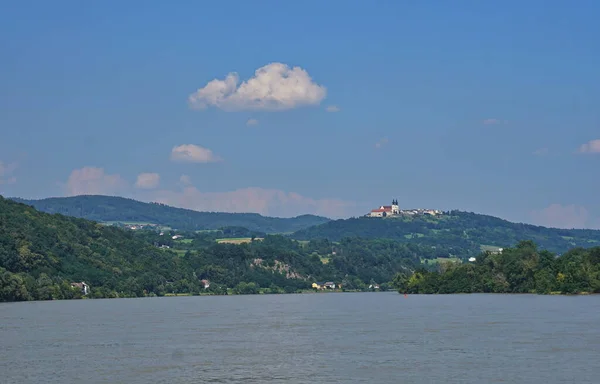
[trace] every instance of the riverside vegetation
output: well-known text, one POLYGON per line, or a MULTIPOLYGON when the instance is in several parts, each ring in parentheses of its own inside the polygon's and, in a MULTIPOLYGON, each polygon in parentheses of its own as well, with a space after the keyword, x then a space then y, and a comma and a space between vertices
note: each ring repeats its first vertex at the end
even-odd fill
POLYGON ((515 248, 504 249, 502 253, 494 254, 486 251, 472 263, 455 264, 447 263, 434 270, 419 269, 410 273, 398 273, 394 279, 394 285, 400 292, 417 294, 450 293, 536 293, 543 294, 558 293, 563 294, 600 293, 600 246, 588 249, 574 248, 559 257, 546 250, 539 251, 533 241, 521 241, 515 248))
POLYGON ((571 250, 559 258, 545 250, 539 251, 532 242, 523 242, 496 255, 484 252, 475 263, 461 262, 461 258, 450 258, 450 246, 431 245, 375 238, 345 237, 336 242, 325 239, 297 240, 281 235, 271 235, 239 227, 226 227, 219 230, 163 232, 152 230, 125 230, 78 218, 40 212, 32 207, 0 197, 0 301, 67 299, 83 297, 81 291, 71 287, 71 283, 84 281, 91 286, 90 298, 113 297, 135 297, 189 294, 289 293, 307 291, 315 281, 333 281, 341 285, 343 290, 369 290, 371 286, 379 286, 381 290, 391 289, 394 285, 403 292, 417 293, 488 292, 598 292, 599 248, 571 250), (206 290, 201 280, 210 280, 210 287, 206 290), (235 237, 234 244, 225 242, 235 237), (239 239, 247 235, 246 243, 239 239), (175 233, 182 237, 172 238, 175 233))

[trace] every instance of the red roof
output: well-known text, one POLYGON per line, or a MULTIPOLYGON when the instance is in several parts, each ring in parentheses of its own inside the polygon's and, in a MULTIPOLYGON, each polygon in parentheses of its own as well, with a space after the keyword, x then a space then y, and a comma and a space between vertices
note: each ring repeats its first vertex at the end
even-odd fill
POLYGON ((383 209, 374 209, 370 212, 384 212, 387 210, 383 209))

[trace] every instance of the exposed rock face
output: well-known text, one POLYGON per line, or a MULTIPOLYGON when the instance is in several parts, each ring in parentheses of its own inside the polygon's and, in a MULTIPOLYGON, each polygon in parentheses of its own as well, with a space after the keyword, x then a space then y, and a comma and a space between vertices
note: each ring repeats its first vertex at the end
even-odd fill
POLYGON ((284 263, 279 261, 280 260, 275 260, 273 266, 267 266, 263 259, 259 258, 255 258, 252 262, 251 267, 259 267, 264 269, 273 271, 279 273, 285 274, 287 279, 299 279, 306 280, 306 278, 298 273, 292 269, 290 265, 284 263))

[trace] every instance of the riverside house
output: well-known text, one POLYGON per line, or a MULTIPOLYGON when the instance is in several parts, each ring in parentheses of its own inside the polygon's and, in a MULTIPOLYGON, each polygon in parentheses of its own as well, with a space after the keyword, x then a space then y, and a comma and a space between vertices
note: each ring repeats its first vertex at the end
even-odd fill
POLYGON ((336 288, 336 284, 333 282, 316 282, 312 284, 312 288, 320 290, 327 289, 334 289, 336 288))

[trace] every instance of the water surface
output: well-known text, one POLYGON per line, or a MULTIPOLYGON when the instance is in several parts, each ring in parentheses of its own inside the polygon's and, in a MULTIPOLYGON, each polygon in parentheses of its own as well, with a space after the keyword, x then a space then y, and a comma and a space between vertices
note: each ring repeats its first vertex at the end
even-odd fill
POLYGON ((12 303, 0 304, 0 383, 7 383, 234 383, 467 383, 600 383, 600 296, 571 297, 524 295, 410 295, 406 298, 395 293, 323 294, 204 297, 181 297, 12 303))

